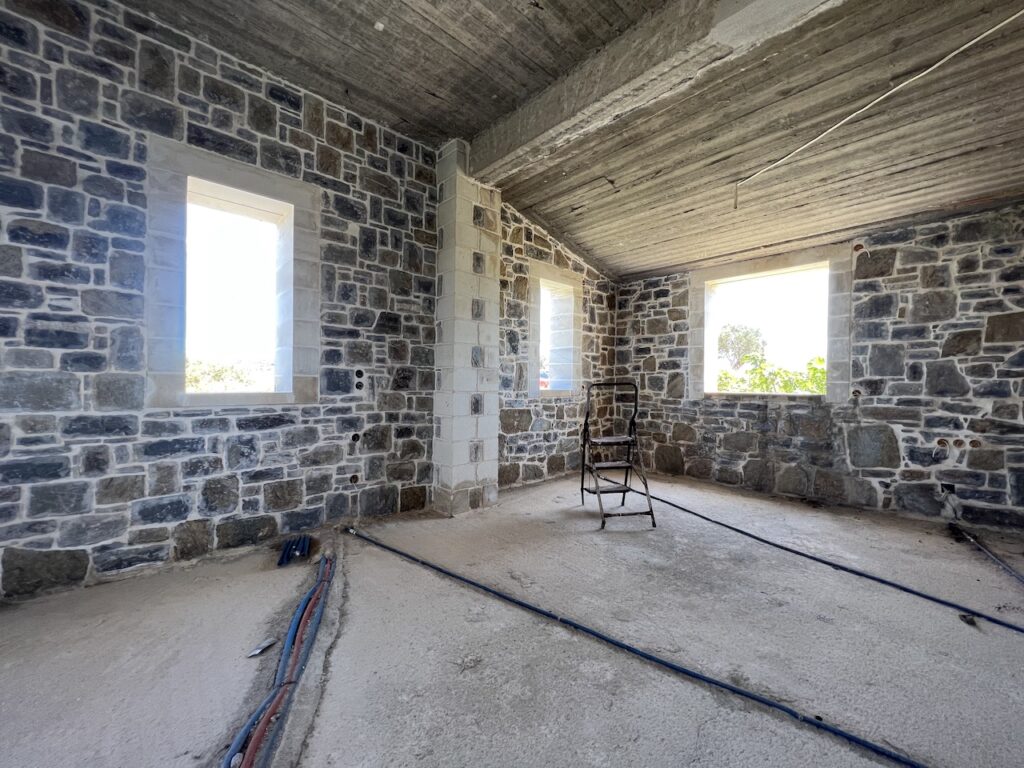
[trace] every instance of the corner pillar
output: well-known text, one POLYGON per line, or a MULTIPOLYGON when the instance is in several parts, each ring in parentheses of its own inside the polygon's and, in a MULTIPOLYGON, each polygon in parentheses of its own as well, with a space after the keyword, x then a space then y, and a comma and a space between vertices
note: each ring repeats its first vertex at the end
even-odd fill
POLYGON ((438 231, 435 367, 434 506, 440 511, 453 514, 492 504, 497 500, 499 411, 499 337, 500 191, 482 185, 468 176, 469 144, 454 139, 441 148, 438 161, 438 231))

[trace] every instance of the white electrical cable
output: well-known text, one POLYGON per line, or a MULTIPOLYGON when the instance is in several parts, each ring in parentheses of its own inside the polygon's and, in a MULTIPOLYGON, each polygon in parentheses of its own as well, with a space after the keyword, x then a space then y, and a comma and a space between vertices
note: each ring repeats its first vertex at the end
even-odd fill
POLYGON ((739 187, 753 180, 761 175, 778 167, 818 142, 828 135, 912 83, 926 76, 987 37, 1024 15, 1024 7, 1017 12, 974 38, 947 55, 931 66, 887 91, 785 156, 735 184, 734 197, 734 210, 738 207, 739 187))

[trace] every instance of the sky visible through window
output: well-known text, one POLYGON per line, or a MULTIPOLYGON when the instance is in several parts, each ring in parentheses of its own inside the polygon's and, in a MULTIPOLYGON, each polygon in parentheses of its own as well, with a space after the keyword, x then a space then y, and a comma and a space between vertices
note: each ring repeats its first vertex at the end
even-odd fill
POLYGON ((540 341, 539 345, 540 367, 540 381, 539 385, 541 389, 548 389, 550 385, 551 335, 553 312, 553 298, 549 289, 541 283, 540 296, 540 341))
POLYGON ((562 391, 572 389, 573 358, 575 341, 572 330, 572 315, 574 295, 571 287, 541 280, 540 285, 540 298, 539 371, 540 375, 539 386, 542 390, 562 391))
POLYGON ((824 392, 824 360, 827 348, 828 292, 828 265, 824 264, 809 268, 706 284, 705 367, 705 391, 824 392), (743 344, 732 343, 720 348, 718 343, 729 340, 722 335, 723 330, 732 331, 732 337, 746 340, 743 344), (820 370, 816 364, 807 379, 808 364, 817 359, 821 360, 820 370), (803 378, 786 376, 791 373, 799 373, 803 378))
POLYGON ((194 392, 273 392, 277 317, 276 294, 276 268, 279 227, 271 222, 190 202, 187 207, 186 312, 186 390, 194 392))

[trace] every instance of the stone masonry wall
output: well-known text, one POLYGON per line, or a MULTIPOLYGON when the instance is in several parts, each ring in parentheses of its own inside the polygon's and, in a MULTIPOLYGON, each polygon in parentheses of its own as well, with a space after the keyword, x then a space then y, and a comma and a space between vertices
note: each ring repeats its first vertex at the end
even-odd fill
MULTIPOLYGON (((502 238, 500 300, 500 392, 499 483, 504 487, 541 480, 579 469, 579 440, 584 398, 580 392, 566 397, 530 396, 528 346, 530 341, 529 298, 530 264, 537 260, 582 275, 583 305, 581 385, 609 377, 614 350, 614 283, 506 204, 502 209, 502 238)), ((611 416, 611 402, 603 398, 600 403, 598 427, 611 416)))
POLYGON ((661 473, 688 475, 755 490, 869 508, 895 509, 930 515, 960 515, 970 523, 1024 526, 1024 255, 1024 206, 1016 206, 931 224, 872 233, 855 244, 855 266, 849 291, 852 382, 849 403, 832 405, 817 397, 714 395, 698 400, 687 400, 688 280, 686 274, 634 282, 618 290, 616 373, 637 378, 645 394, 639 427, 648 463, 661 473))
POLYGON ((194 558, 212 548, 250 544, 282 532, 306 529, 348 513, 377 514, 427 505, 431 480, 436 205, 435 152, 219 51, 107 0, 6 0, 0 13, 0 321, 0 585, 6 594, 23 594, 165 560, 194 558), (160 410, 145 408, 144 280, 147 258, 147 140, 156 134, 286 177, 303 180, 321 190, 321 358, 319 403, 297 406, 160 410))

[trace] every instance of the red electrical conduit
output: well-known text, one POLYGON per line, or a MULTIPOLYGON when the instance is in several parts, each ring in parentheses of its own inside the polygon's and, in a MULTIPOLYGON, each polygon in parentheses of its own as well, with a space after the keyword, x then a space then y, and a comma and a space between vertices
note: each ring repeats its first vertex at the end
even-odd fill
POLYGON ((307 605, 302 617, 292 652, 285 681, 281 685, 275 698, 256 724, 244 752, 240 768, 252 768, 269 727, 273 719, 288 693, 287 687, 298 682, 295 673, 301 657, 306 632, 332 574, 333 562, 328 560, 322 582, 307 605))

